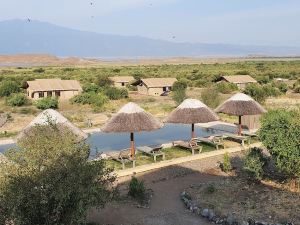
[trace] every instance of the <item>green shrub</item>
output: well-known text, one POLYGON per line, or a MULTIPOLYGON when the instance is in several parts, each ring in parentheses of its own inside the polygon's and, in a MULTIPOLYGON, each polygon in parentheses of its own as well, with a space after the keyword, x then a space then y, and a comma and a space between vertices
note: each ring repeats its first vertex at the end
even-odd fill
POLYGON ((60 129, 54 122, 48 126, 34 126, 22 139, 18 141, 18 149, 6 152, 6 156, 12 163, 0 163, 0 224, 31 225, 80 225, 85 224, 88 210, 95 207, 104 207, 105 203, 110 202, 114 196, 112 185, 115 179, 111 174, 112 171, 106 168, 103 160, 95 161, 89 161, 88 157, 90 150, 86 143, 82 142, 78 143, 77 137, 68 129, 60 129))
POLYGON ((179 80, 181 81, 177 81, 173 84, 172 91, 172 99, 178 104, 179 104, 186 98, 186 94, 187 84, 185 81, 179 80))
POLYGON ((173 91, 182 90, 186 90, 187 88, 187 82, 184 80, 181 80, 177 81, 173 84, 172 89, 173 91))
POLYGON ((272 157, 278 170, 286 175, 291 178, 300 177, 300 146, 299 142, 300 132, 300 110, 291 110, 279 109, 277 110, 271 110, 267 113, 261 118, 261 127, 259 133, 260 140, 262 141, 264 146, 269 150, 272 157))
POLYGON ((52 108, 50 109, 57 109, 58 107, 58 99, 56 98, 42 98, 44 99, 37 100, 35 103, 35 104, 37 108, 43 110, 52 108))
POLYGON ((217 90, 222 93, 224 94, 228 94, 238 90, 238 86, 236 84, 225 82, 221 82, 217 83, 217 90))
POLYGON ((129 185, 129 193, 128 191, 129 196, 130 196, 136 199, 141 200, 145 199, 146 190, 143 181, 139 181, 136 177, 132 177, 132 178, 129 185))
POLYGON ((95 82, 98 86, 102 87, 111 86, 113 83, 112 79, 111 81, 107 76, 99 76, 95 79, 95 82))
POLYGON ((123 88, 109 87, 108 87, 104 89, 104 93, 108 98, 112 100, 116 100, 126 98, 128 98, 128 93, 127 89, 123 88))
POLYGON ((41 68, 37 68, 32 71, 35 73, 44 73, 45 71, 45 69, 41 68))
POLYGON ((264 156, 261 149, 257 148, 251 148, 245 157, 244 160, 244 164, 243 169, 247 174, 249 179, 258 181, 262 179, 264 175, 264 168, 267 162, 267 160, 264 156))
POLYGON ((88 104, 92 104, 92 100, 91 100, 93 93, 87 92, 89 93, 84 92, 86 93, 83 93, 76 95, 70 99, 70 102, 73 104, 84 104, 82 105, 88 104))
POLYGON ((222 166, 222 170, 227 173, 231 171, 232 169, 231 161, 229 155, 227 151, 224 155, 223 160, 222 166))
POLYGON ((13 94, 11 96, 7 97, 6 102, 7 105, 12 106, 22 106, 28 103, 28 100, 26 96, 22 93, 17 93, 13 94))
POLYGON ((250 96, 255 100, 261 103, 263 103, 266 99, 267 96, 266 95, 264 91, 260 85, 258 84, 251 84, 247 85, 244 91, 244 93, 250 96))
POLYGON ((206 192, 210 194, 214 193, 216 190, 216 186, 215 188, 214 184, 210 183, 212 184, 209 184, 206 188, 206 192))
POLYGON ((92 92, 97 93, 101 90, 99 86, 95 84, 91 83, 89 83, 84 85, 83 86, 83 92, 92 92))
POLYGON ((215 88, 207 88, 201 92, 201 98, 203 102, 203 103, 212 108, 216 108, 220 103, 220 95, 217 89, 215 88))
POLYGON ((100 108, 106 103, 108 102, 108 99, 104 94, 100 93, 89 92, 87 93, 82 93, 71 98, 70 101, 73 104, 81 104, 85 105, 86 104, 91 105, 95 107, 100 108))
POLYGON ((3 81, 0 86, 0 95, 1 97, 5 97, 9 96, 14 93, 18 93, 20 90, 20 89, 17 83, 13 81, 3 81))

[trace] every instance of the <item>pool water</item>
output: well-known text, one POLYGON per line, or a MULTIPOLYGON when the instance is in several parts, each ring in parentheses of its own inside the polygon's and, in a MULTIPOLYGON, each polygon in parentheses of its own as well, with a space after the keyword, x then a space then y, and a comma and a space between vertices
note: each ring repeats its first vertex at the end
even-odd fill
MULTIPOLYGON (((136 146, 152 145, 156 145, 170 142, 176 140, 189 140, 191 137, 191 125, 171 124, 167 124, 161 129, 149 132, 145 132, 135 133, 135 142, 136 146)), ((91 134, 88 138, 87 142, 91 147, 91 156, 93 156, 98 152, 105 152, 114 150, 118 150, 130 147, 130 133, 104 133, 100 132, 91 134)), ((218 133, 218 134, 222 133, 226 130, 230 132, 228 128, 215 130, 202 128, 195 126, 196 137, 203 137, 212 135, 218 133)), ((3 152, 8 149, 16 145, 4 145, 0 147, 0 152, 3 152)))

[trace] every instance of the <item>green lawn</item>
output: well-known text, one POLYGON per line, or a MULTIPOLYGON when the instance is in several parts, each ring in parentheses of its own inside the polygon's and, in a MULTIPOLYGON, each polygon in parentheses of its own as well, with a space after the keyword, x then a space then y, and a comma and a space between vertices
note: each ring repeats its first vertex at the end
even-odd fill
MULTIPOLYGON (((191 151, 181 148, 177 147, 173 147, 171 148, 166 148, 162 150, 165 154, 166 160, 168 160, 182 157, 191 156, 191 151)), ((148 155, 142 154, 144 153, 137 152, 136 157, 136 166, 139 166, 154 163, 153 157, 151 157, 148 155)), ((112 168, 116 170, 118 170, 122 169, 122 165, 118 162, 111 159, 107 159, 106 162, 107 167, 112 168)), ((202 144, 200 145, 204 147, 203 148, 202 152, 207 152, 215 150, 215 147, 206 144, 202 144)), ((132 167, 132 163, 128 163, 127 165, 126 163, 126 168, 130 168, 132 167)), ((157 162, 162 161, 162 157, 157 157, 157 162)))

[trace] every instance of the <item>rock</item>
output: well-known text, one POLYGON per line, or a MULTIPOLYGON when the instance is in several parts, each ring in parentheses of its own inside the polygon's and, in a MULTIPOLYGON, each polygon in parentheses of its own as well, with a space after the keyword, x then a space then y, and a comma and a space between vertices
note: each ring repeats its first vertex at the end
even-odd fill
POLYGON ((215 214, 213 210, 211 209, 210 211, 209 209, 208 218, 210 221, 215 217, 215 214))
POLYGON ((241 224, 242 225, 248 225, 250 224, 246 221, 242 221, 241 224))
POLYGON ((249 225, 255 225, 255 220, 251 219, 250 217, 247 221, 249 225))
POLYGON ((230 225, 234 225, 238 224, 238 223, 232 214, 228 214, 227 218, 226 219, 227 224, 230 225))
POLYGON ((209 209, 205 208, 204 210, 203 208, 201 215, 206 218, 208 218, 209 214, 209 209))

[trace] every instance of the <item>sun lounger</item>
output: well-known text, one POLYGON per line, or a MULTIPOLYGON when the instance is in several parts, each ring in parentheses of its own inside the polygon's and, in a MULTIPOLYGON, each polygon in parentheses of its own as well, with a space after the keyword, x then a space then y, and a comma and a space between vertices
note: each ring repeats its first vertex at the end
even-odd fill
POLYGON ((137 150, 143 153, 148 155, 153 156, 154 160, 155 163, 156 161, 157 156, 162 156, 163 160, 165 160, 165 153, 161 151, 162 147, 160 146, 156 147, 158 146, 140 146, 142 147, 137 147, 137 150))
POLYGON ((247 142, 249 146, 251 143, 251 137, 249 136, 241 136, 233 134, 227 133, 225 134, 223 134, 223 138, 226 139, 232 140, 238 142, 244 147, 245 147, 245 143, 247 142))
POLYGON ((132 162, 134 168, 135 166, 135 161, 131 156, 130 149, 123 149, 125 150, 110 152, 106 154, 112 159, 121 163, 122 163, 122 169, 125 169, 125 164, 131 162, 132 162))
POLYGON ((196 154, 195 153, 195 150, 197 150, 200 155, 201 152, 203 147, 198 145, 197 140, 198 139, 194 138, 189 141, 175 141, 173 142, 173 146, 176 146, 187 149, 192 151, 192 155, 196 154))
POLYGON ((221 147, 225 148, 223 140, 223 137, 211 136, 209 137, 201 137, 197 138, 197 141, 201 143, 201 142, 209 144, 215 146, 217 150, 219 150, 219 146, 223 146, 221 147))

